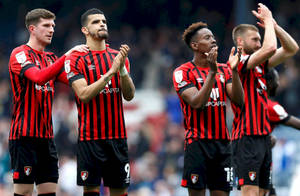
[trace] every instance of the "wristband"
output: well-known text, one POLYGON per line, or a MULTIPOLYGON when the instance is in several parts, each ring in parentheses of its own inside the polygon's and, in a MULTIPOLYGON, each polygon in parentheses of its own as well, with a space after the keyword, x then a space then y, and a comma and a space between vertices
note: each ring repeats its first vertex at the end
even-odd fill
POLYGON ((122 66, 123 67, 119 70, 120 76, 124 76, 128 74, 127 70, 125 66, 126 65, 122 66))

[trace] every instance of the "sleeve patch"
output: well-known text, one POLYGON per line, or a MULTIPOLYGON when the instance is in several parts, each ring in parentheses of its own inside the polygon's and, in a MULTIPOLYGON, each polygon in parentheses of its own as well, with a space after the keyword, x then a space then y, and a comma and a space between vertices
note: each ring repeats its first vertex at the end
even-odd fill
POLYGON ((15 56, 18 63, 21 64, 21 68, 22 67, 26 65, 25 63, 27 59, 24 51, 20 51, 22 52, 17 53, 15 56))
POLYGON ((174 74, 175 78, 175 80, 177 83, 181 83, 183 78, 183 73, 181 69, 180 71, 176 71, 174 74))
POLYGON ((65 72, 68 74, 71 70, 70 64, 70 60, 66 60, 64 63, 65 72))

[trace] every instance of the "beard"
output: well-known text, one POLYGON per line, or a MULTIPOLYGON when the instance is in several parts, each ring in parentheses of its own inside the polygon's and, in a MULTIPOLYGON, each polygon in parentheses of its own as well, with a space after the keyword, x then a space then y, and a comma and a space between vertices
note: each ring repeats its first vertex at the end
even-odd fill
POLYGON ((107 39, 109 35, 107 31, 90 32, 89 30, 89 33, 91 36, 92 37, 95 39, 105 39, 106 40, 107 39))
POLYGON ((244 47, 244 50, 246 54, 251 55, 252 54, 260 48, 252 48, 249 46, 245 44, 243 47, 244 47))

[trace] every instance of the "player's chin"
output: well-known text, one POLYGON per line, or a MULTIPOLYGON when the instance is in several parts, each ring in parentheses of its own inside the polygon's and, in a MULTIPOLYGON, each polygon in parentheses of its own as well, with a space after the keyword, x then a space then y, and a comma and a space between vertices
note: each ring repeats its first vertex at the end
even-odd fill
POLYGON ((99 38, 103 39, 107 39, 108 37, 108 33, 103 31, 98 33, 99 38))

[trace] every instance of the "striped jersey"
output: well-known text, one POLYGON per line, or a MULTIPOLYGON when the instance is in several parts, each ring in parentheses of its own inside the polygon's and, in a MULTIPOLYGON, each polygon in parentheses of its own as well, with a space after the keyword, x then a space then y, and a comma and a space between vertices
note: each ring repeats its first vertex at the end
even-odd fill
MULTIPOLYGON (((79 140, 84 141, 104 139, 114 139, 127 138, 127 133, 126 133, 121 90, 120 83, 120 78, 119 73, 114 75, 101 92, 87 103, 82 102, 76 94, 76 101, 78 113, 78 122, 79 140)), ((67 74, 67 77, 71 86, 73 82, 79 79, 84 78, 89 85, 100 79, 111 67, 115 56, 119 52, 108 47, 102 51, 90 51, 87 53, 74 52, 65 59, 65 70, 67 74)), ((129 62, 127 58, 125 64, 128 71, 129 69, 129 62)))
POLYGON ((230 136, 228 130, 226 126, 226 84, 231 83, 232 81, 231 71, 226 64, 218 64, 218 71, 215 77, 215 83, 211 91, 210 97, 208 101, 204 107, 196 109, 192 108, 189 104, 182 99, 181 94, 183 91, 191 87, 196 87, 199 91, 204 84, 209 73, 209 68, 203 68, 195 66, 192 62, 188 62, 183 64, 174 70, 173 75, 173 84, 178 96, 180 97, 181 108, 184 115, 184 119, 185 137, 187 142, 190 143, 194 140, 201 139, 229 140, 230 136))
POLYGON ((247 69, 247 63, 249 59, 249 55, 241 56, 241 60, 238 66, 238 70, 241 81, 244 89, 245 103, 242 107, 236 105, 232 102, 232 108, 234 113, 234 117, 232 135, 232 139, 238 139, 245 135, 268 135, 271 131, 270 123, 269 118, 267 100, 267 88, 266 84, 265 73, 267 73, 267 61, 259 65, 252 69, 247 69))
POLYGON ((271 126, 271 130, 272 132, 275 127, 275 126, 281 123, 285 123, 288 119, 289 121, 290 116, 281 105, 277 102, 270 99, 268 99, 268 110, 271 126))
POLYGON ((13 105, 12 118, 9 139, 14 140, 24 137, 49 138, 53 138, 52 113, 52 105, 54 93, 54 80, 49 81, 43 85, 39 85, 28 79, 24 75, 25 71, 34 66, 38 67, 40 69, 50 66, 57 58, 53 53, 47 52, 41 52, 33 49, 27 45, 21 45, 13 50, 10 57, 9 66, 9 71, 13 96, 13 105))

